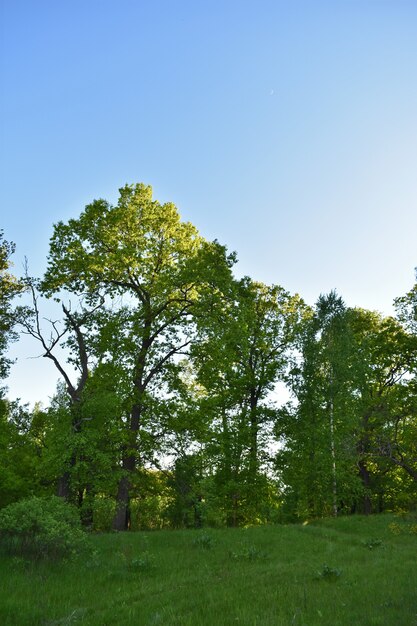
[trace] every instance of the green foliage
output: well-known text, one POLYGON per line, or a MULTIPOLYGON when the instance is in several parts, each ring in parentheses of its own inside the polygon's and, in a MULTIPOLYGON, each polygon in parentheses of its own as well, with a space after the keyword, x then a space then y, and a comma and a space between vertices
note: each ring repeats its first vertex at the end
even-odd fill
POLYGON ((79 515, 76 508, 66 503, 60 498, 54 496, 49 498, 32 497, 9 505, 0 511, 0 545, 8 553, 33 559, 60 559, 66 557, 72 557, 84 552, 87 547, 86 535, 81 531, 79 515))
POLYGON ((96 199, 77 218, 55 224, 44 280, 26 277, 25 284, 33 296, 32 312, 13 307, 13 298, 24 286, 9 273, 14 245, 0 237, 0 380, 10 366, 5 353, 16 320, 41 344, 44 356, 52 360, 63 378, 49 407, 36 406, 33 411, 5 399, 0 388, 0 508, 27 496, 57 493, 78 506, 83 524, 97 530, 248 526, 385 510, 413 509, 417 499, 417 285, 396 302, 397 319, 358 309, 349 309, 335 291, 320 296, 312 309, 278 285, 266 285, 248 277, 236 280, 231 271, 237 257, 216 241, 206 242, 191 223, 182 221, 175 205, 154 200, 151 187, 141 184, 122 187, 116 205, 96 199), (37 300, 42 295, 53 299, 62 306, 61 318, 51 322, 46 334, 37 300), (285 406, 278 406, 279 389, 285 382, 293 397, 285 406), (56 348, 67 350, 66 364, 57 357, 56 348))
POLYGON ((149 470, 142 468, 135 473, 132 479, 132 497, 130 501, 130 512, 131 530, 158 530, 167 526, 167 520, 166 511, 170 501, 170 494, 167 485, 168 479, 165 473, 157 470, 149 470))
POLYGON ((230 558, 235 561, 254 561, 266 559, 268 556, 267 552, 259 549, 256 545, 250 545, 248 546, 244 546, 237 550, 231 551, 229 553, 230 558))
POLYGON ((174 528, 198 528, 204 523, 202 502, 203 498, 202 481, 202 459, 197 455, 185 455, 176 459, 173 471, 168 479, 168 486, 172 491, 172 496, 166 512, 167 517, 174 528))
POLYGON ((96 495, 94 498, 92 506, 93 512, 93 530, 99 532, 107 532, 111 531, 115 508, 115 502, 113 497, 96 495))
POLYGON ((291 339, 303 305, 298 297, 293 297, 279 286, 268 286, 247 278, 231 283, 229 292, 216 300, 198 324, 198 340, 192 345, 191 356, 196 395, 195 400, 206 429, 200 432, 200 441, 203 446, 213 484, 212 493, 227 525, 232 526, 261 523, 267 521, 272 500, 266 472, 270 465, 268 446, 271 425, 276 417, 276 408, 271 399, 271 392, 278 381, 282 380, 287 365, 291 339))
MULTIPOLYGON (((5 354, 9 342, 17 338, 17 336, 13 329, 16 321, 16 311, 12 305, 12 301, 15 296, 23 291, 23 284, 9 272, 12 265, 10 258, 15 250, 15 245, 5 240, 2 229, 0 232, 0 381, 6 377, 11 363, 5 354)), ((0 396, 4 390, 0 388, 0 396)))
MULTIPOLYGON (((152 198, 152 188, 141 184, 122 187, 115 207, 103 200, 97 200, 87 206, 79 218, 56 224, 51 242, 47 269, 40 289, 50 297, 64 289, 77 295, 84 294, 90 306, 107 303, 95 318, 96 340, 92 342, 99 368, 111 367, 122 383, 124 411, 117 415, 123 436, 118 440, 123 472, 118 473, 118 504, 116 511, 115 528, 125 529, 131 515, 129 501, 139 456, 152 456, 156 453, 154 432, 160 428, 160 416, 164 417, 164 411, 158 411, 158 400, 169 393, 176 356, 186 350, 193 337, 195 323, 194 316, 202 313, 202 300, 207 304, 213 293, 230 280, 230 270, 234 260, 218 242, 205 242, 191 223, 182 221, 176 207, 171 203, 161 204, 152 198)), ((74 474, 75 460, 87 459, 88 466, 94 467, 94 462, 84 452, 71 455, 71 473, 74 474)))
POLYGON ((42 446, 41 423, 43 419, 42 410, 36 405, 31 413, 26 406, 21 406, 18 401, 11 402, 5 399, 0 399, 0 508, 20 499, 35 494, 39 495, 48 493, 48 486, 42 484, 43 475, 40 455, 42 446))
POLYGON ((402 514, 396 514, 396 520, 390 523, 388 527, 391 533, 395 535, 402 535, 406 534, 413 535, 417 535, 417 516, 411 516, 407 513, 402 514))
POLYGON ((342 570, 328 566, 327 564, 323 564, 322 568, 317 572, 317 578, 328 581, 329 582, 333 582, 337 580, 342 574, 342 570))
POLYGON ((275 432, 283 444, 283 449, 277 457, 277 467, 286 485, 283 509, 287 519, 305 519, 339 513, 382 511, 400 506, 411 507, 417 495, 416 440, 416 412, 415 393, 417 342, 397 320, 359 309, 345 309, 335 293, 320 298, 310 316, 306 317, 299 336, 299 345, 302 357, 293 367, 288 379, 296 399, 280 410, 275 432))
POLYGON ((357 470, 357 453, 355 436, 358 426, 355 381, 352 376, 353 334, 349 324, 349 311, 334 291, 326 296, 320 296, 313 311, 306 310, 297 339, 301 359, 296 360, 287 378, 296 400, 280 410, 276 426, 276 433, 281 439, 285 447, 277 457, 277 467, 286 486, 285 501, 292 514, 299 519, 330 515, 351 508, 360 495, 361 485, 357 470))

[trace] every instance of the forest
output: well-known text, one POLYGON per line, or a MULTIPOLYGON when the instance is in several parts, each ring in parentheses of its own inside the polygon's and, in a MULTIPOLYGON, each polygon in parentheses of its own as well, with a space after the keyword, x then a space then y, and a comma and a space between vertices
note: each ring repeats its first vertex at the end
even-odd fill
POLYGON ((415 509, 417 492, 417 285, 395 300, 395 316, 385 317, 374 311, 348 307, 336 291, 320 295, 313 307, 279 285, 266 285, 251 277, 235 278, 236 255, 219 242, 205 240, 191 223, 182 221, 175 204, 155 201, 150 186, 138 184, 122 187, 115 206, 100 198, 87 205, 79 217, 54 224, 44 276, 15 275, 13 264, 14 245, 3 232, 0 241, 0 377, 0 509, 33 496, 58 496, 77 507, 84 526, 98 531, 173 528, 232 527, 301 521, 327 517, 415 509), (8 352, 9 345, 26 334, 38 342, 40 354, 50 362, 51 376, 59 374, 60 381, 48 407, 38 403, 32 408, 8 396, 7 379, 12 364, 8 352))

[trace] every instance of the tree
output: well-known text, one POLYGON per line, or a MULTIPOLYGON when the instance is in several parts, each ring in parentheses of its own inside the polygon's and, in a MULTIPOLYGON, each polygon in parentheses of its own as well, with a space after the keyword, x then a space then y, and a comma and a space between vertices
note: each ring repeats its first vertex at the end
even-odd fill
POLYGON ((332 475, 333 515, 337 517, 338 504, 337 481, 335 428, 335 406, 336 396, 346 379, 346 371, 343 370, 349 350, 348 327, 346 323, 346 308, 342 299, 333 291, 326 296, 320 295, 316 305, 316 318, 323 347, 323 357, 327 361, 326 374, 329 394, 328 403, 329 426, 330 432, 330 446, 332 462, 332 475))
POLYGON ((26 407, 22 407, 18 401, 10 401, 3 398, 0 402, 0 508, 5 506, 21 498, 37 492, 39 488, 39 465, 38 448, 30 430, 31 416, 26 407))
POLYGON ((353 339, 349 324, 349 312, 342 300, 334 291, 327 295, 319 297, 314 310, 307 311, 298 339, 299 359, 292 369, 288 378, 295 400, 282 410, 277 425, 277 433, 281 438, 284 449, 278 458, 278 465, 287 488, 287 497, 297 517, 324 515, 330 513, 337 515, 340 508, 346 509, 355 498, 359 483, 356 470, 355 429, 356 411, 355 380, 352 366, 353 350, 353 339))
POLYGON ((406 483, 399 473, 401 467, 412 479, 416 468, 416 452, 414 435, 416 431, 415 410, 416 338, 406 331, 397 320, 361 309, 347 309, 335 293, 319 298, 315 308, 307 318, 300 339, 300 362, 292 370, 290 380, 296 402, 287 406, 282 412, 278 423, 285 448, 278 460, 287 489, 287 504, 295 510, 298 517, 322 515, 332 511, 334 516, 340 510, 369 514, 375 509, 382 509, 386 491, 390 492, 389 501, 394 505, 393 488, 394 481, 406 483))
POLYGON ((286 369, 291 334, 299 314, 300 298, 291 295, 279 286, 270 287, 247 278, 234 283, 234 288, 227 297, 219 300, 199 327, 199 338, 192 348, 192 357, 198 383, 205 391, 199 399, 201 419, 210 425, 206 437, 206 453, 212 460, 211 465, 218 494, 223 494, 223 508, 228 525, 235 526, 242 522, 252 522, 262 520, 269 485, 265 472, 269 462, 268 445, 271 440, 271 428, 276 412, 270 395, 286 369))
POLYGON ((6 352, 9 342, 16 339, 16 334, 13 329, 16 319, 13 304, 13 300, 16 295, 22 292, 24 287, 21 281, 20 281, 9 272, 11 265, 10 257, 15 250, 15 245, 9 242, 4 239, 3 231, 0 231, 0 380, 4 380, 7 376, 11 362, 6 356, 6 352))
POLYGON ((91 304, 102 298, 123 316, 123 324, 118 326, 123 353, 119 355, 109 355, 109 359, 117 358, 128 369, 131 382, 130 406, 126 437, 121 460, 123 473, 118 486, 116 515, 113 527, 118 530, 129 528, 129 502, 132 476, 139 461, 138 434, 146 421, 150 395, 161 392, 163 373, 172 360, 186 351, 191 341, 193 329, 192 315, 204 290, 214 291, 222 280, 229 279, 231 266, 234 261, 217 242, 209 243, 203 240, 193 225, 181 221, 176 207, 171 203, 162 205, 152 199, 152 191, 150 187, 139 184, 121 188, 118 204, 114 206, 103 200, 97 200, 87 206, 78 219, 56 224, 51 242, 47 271, 42 285, 45 291, 51 294, 62 288, 77 294, 84 293, 91 304))
POLYGON ((417 337, 409 333, 398 321, 391 317, 383 317, 377 313, 354 308, 351 313, 351 325, 355 339, 357 359, 355 364, 359 422, 357 447, 359 472, 365 490, 363 508, 364 513, 371 513, 373 501, 378 494, 377 506, 381 509, 383 505, 384 493, 390 478, 400 467, 412 477, 417 465, 416 461, 417 457, 414 443, 416 430, 416 399, 415 389, 416 371, 417 337))
MULTIPOLYGON (((21 489, 24 493, 27 488, 23 474, 23 468, 28 468, 30 465, 25 438, 21 426, 24 421, 22 417, 27 412, 16 402, 10 403, 5 397, 5 388, 0 385, 0 506, 4 506, 17 498, 21 489)), ((12 362, 7 356, 7 350, 10 342, 17 339, 17 334, 14 329, 17 315, 13 302, 14 298, 23 291, 23 283, 9 272, 12 265, 10 258, 15 250, 15 245, 4 239, 3 231, 0 231, 0 383, 6 379, 12 362)))
MULTIPOLYGON (((60 396, 60 410, 56 414, 62 417, 61 427, 65 434, 65 446, 62 451, 62 472, 57 481, 57 495, 67 500, 77 501, 81 506, 86 485, 74 484, 74 468, 77 462, 76 446, 77 436, 81 434, 85 420, 93 418, 83 415, 83 394, 92 369, 101 357, 93 352, 93 342, 98 331, 97 326, 98 312, 105 302, 102 298, 90 306, 86 306, 81 297, 75 309, 71 303, 65 304, 63 293, 54 293, 54 300, 59 303, 62 313, 62 320, 41 318, 39 304, 39 282, 29 276, 26 270, 25 284, 32 297, 32 305, 20 308, 19 320, 24 333, 36 339, 42 347, 42 356, 50 360, 62 378, 66 397, 60 396), (44 330, 42 322, 48 323, 48 330, 44 330)), ((42 291, 48 293, 45 282, 42 286, 42 291)))

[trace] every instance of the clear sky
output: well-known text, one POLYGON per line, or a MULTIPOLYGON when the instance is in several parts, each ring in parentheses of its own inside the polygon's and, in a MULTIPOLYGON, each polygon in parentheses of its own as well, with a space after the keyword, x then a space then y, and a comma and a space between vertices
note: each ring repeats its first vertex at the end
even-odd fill
MULTIPOLYGON (((100 196, 115 202, 118 188, 127 182, 151 183, 156 199, 175 202, 184 218, 193 222, 208 239, 216 238, 239 254, 238 272, 268 283, 278 283, 313 304, 320 293, 336 288, 347 304, 391 313, 392 299, 412 287, 417 258, 417 2, 401 0, 216 1, 64 0, 0 0, 1 56, 1 120, 0 191, 1 223, 6 239, 16 242, 15 269, 19 273, 26 254, 33 274, 43 273, 53 222, 77 216, 88 202, 100 196)), ((53 392, 56 377, 52 365, 25 360, 27 354, 37 354, 37 347, 23 343, 13 349, 19 358, 9 382, 10 396, 19 395, 24 400, 44 399, 53 392)))

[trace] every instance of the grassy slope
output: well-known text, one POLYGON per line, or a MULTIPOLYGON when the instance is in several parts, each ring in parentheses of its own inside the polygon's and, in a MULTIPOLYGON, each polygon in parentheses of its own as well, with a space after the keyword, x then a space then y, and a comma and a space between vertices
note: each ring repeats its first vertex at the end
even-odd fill
POLYGON ((376 516, 371 518, 357 517, 328 520, 305 526, 283 526, 230 530, 174 531, 94 536, 96 555, 86 563, 47 564, 29 565, 16 559, 2 557, 0 563, 0 625, 42 624, 46 625, 83 624, 102 626, 114 624, 185 626, 212 625, 298 625, 417 626, 417 534, 413 534, 412 522, 391 516, 376 516), (337 572, 318 577, 317 572, 325 573, 324 564, 337 572))

